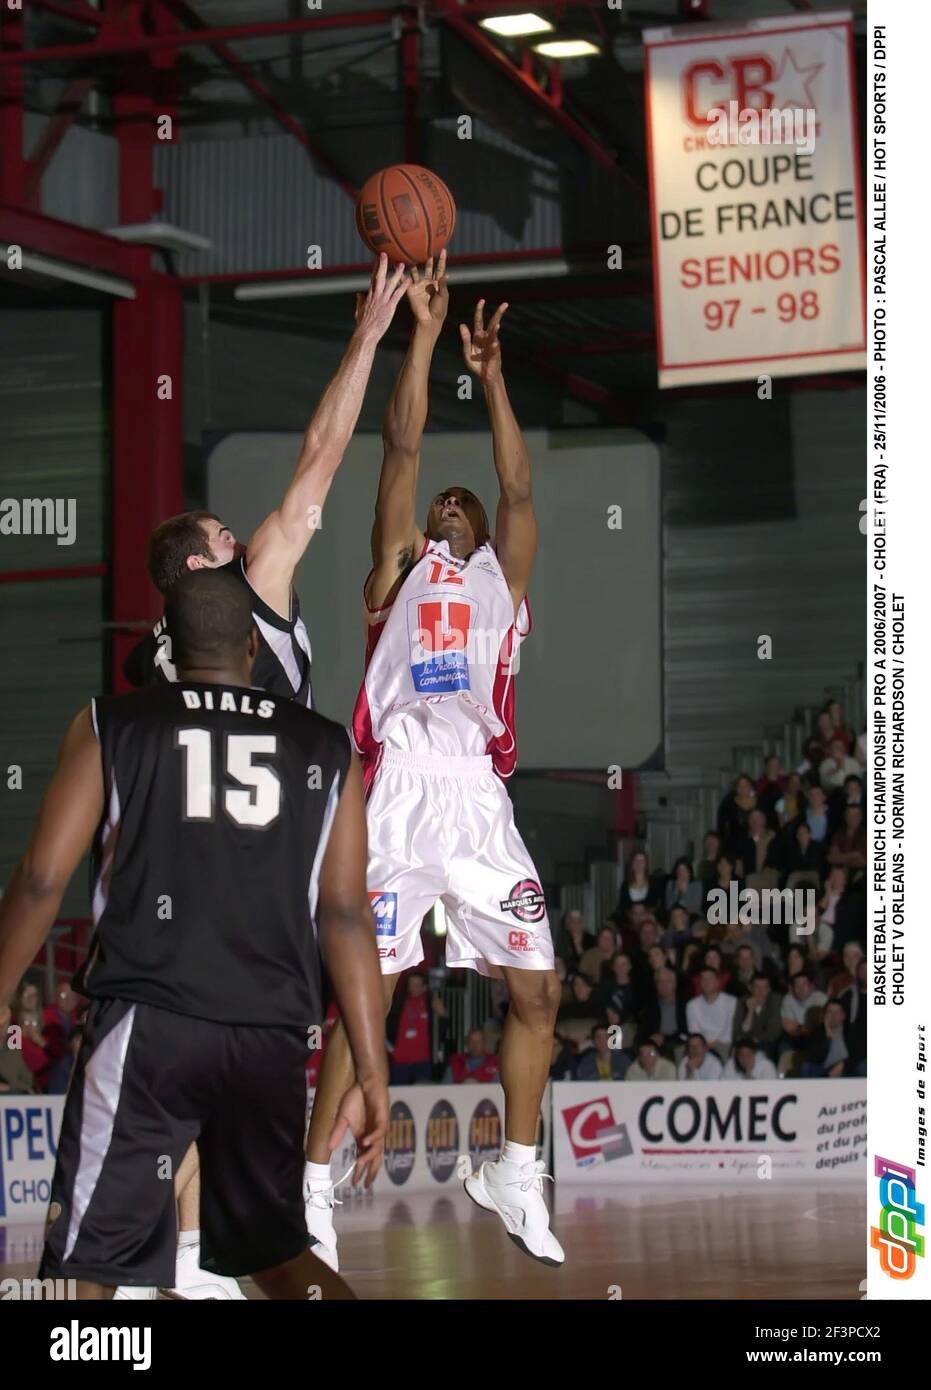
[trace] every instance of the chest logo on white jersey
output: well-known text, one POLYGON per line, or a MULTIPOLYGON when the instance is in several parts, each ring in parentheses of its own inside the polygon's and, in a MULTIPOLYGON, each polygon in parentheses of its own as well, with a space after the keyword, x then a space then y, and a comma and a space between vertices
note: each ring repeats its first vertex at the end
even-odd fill
POLYGON ((418 693, 427 695, 444 694, 470 689, 468 653, 470 636, 477 605, 466 596, 439 595, 434 598, 411 598, 406 606, 410 644, 410 666, 414 688, 418 693))

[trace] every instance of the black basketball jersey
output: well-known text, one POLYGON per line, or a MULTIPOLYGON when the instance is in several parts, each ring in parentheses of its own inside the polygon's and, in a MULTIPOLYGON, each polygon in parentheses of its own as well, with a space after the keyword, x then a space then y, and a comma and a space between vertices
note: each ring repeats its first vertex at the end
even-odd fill
MULTIPOLYGON (((257 594, 249 582, 244 555, 220 567, 242 581, 248 587, 254 621, 259 634, 259 647, 252 674, 254 684, 271 693, 289 698, 308 708, 313 708, 311 680, 311 647, 306 627, 301 617, 298 596, 292 588, 290 618, 284 619, 257 594)), ((166 642, 165 621, 163 617, 155 625, 152 632, 135 645, 124 663, 124 675, 133 686, 141 687, 154 683, 173 682, 177 679, 175 668, 170 659, 170 645, 166 642)))
POLYGON ((87 995, 144 1002, 183 1014, 225 1023, 306 1027, 321 1020, 321 982, 315 918, 319 870, 352 754, 347 730, 324 717, 258 689, 185 682, 92 701, 92 713, 104 763, 105 809, 91 855, 95 940, 81 987, 87 995))

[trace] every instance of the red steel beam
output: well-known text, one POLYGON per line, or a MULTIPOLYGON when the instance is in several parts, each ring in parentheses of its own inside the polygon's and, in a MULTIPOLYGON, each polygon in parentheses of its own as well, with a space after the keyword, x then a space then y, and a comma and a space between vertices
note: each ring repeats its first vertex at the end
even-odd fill
MULTIPOLYGON (((153 274, 150 247, 129 247, 136 279, 136 299, 115 302, 112 312, 112 374, 111 561, 110 618, 118 625, 160 612, 160 600, 145 570, 144 557, 152 527, 183 506, 183 455, 181 407, 183 367, 183 291, 174 278, 153 274)), ((154 183, 155 123, 171 74, 145 54, 136 53, 120 67, 112 102, 119 153, 119 219, 123 224, 146 223, 160 210, 161 195, 154 183)), ((113 632, 111 649, 113 690, 125 689, 122 665, 136 639, 134 632, 118 626, 113 632)), ((119 12, 110 0, 114 19, 138 17, 138 7, 119 12)), ((160 20, 174 24, 174 20, 162 14, 160 20)))
MULTIPOLYGON (((25 186, 26 168, 24 149, 24 126, 23 103, 25 73, 21 67, 11 67, 4 71, 0 70, 0 202, 21 203, 25 186)), ((22 12, 10 11, 5 14, 0 32, 0 60, 21 58, 24 30, 22 12)))
MULTIPOLYGON (((250 93, 268 109, 286 132, 293 136, 341 187, 354 202, 359 190, 340 168, 315 143, 301 124, 295 120, 269 89, 234 52, 226 42, 218 41, 209 45, 217 57, 230 68, 250 93)), ((192 29, 201 33, 209 27, 184 0, 163 0, 167 7, 192 29)))
POLYGON ((195 45, 273 37, 290 34, 354 28, 370 28, 390 25, 397 10, 378 9, 300 19, 256 22, 208 28, 200 31, 180 30, 174 33, 149 34, 125 31, 106 23, 95 40, 87 43, 78 43, 0 54, 0 66, 21 66, 27 63, 44 63, 77 58, 94 59, 122 53, 150 53, 195 45))
POLYGON ((96 268, 133 281, 137 274, 134 249, 103 233, 49 217, 36 211, 0 203, 0 238, 11 244, 21 245, 24 249, 91 268, 96 268))
POLYGON ((95 77, 87 75, 73 78, 68 84, 54 114, 49 120, 27 162, 24 191, 24 200, 28 205, 36 198, 39 192, 42 178, 48 166, 80 111, 86 96, 95 84, 95 77))
POLYGON ((564 10, 581 9, 591 12, 592 0, 536 0, 526 5, 518 4, 513 0, 461 0, 432 0, 426 6, 429 17, 444 19, 449 15, 462 16, 473 16, 477 19, 503 14, 512 14, 526 10, 536 13, 552 11, 557 20, 564 10))
POLYGON ((75 22, 96 27, 104 25, 104 16, 83 0, 29 0, 30 8, 43 10, 75 22))
POLYGON ((107 567, 101 564, 56 568, 41 568, 30 570, 12 570, 0 571, 0 584, 9 583, 13 584, 63 580, 76 580, 94 577, 101 577, 107 573, 107 567))
POLYGON ((635 187, 642 198, 644 190, 617 162, 616 158, 582 126, 567 113, 564 108, 553 101, 534 79, 517 66, 474 25, 452 13, 442 15, 442 22, 475 48, 490 65, 521 91, 603 167, 635 187))

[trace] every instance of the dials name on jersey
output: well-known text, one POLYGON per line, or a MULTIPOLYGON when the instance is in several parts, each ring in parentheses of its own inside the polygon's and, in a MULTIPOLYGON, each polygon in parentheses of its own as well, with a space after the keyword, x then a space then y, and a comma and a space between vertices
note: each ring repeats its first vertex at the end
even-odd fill
POLYGON ((267 698, 261 699, 254 705, 254 694, 222 690, 218 692, 183 689, 181 693, 186 707, 190 710, 201 710, 227 712, 252 715, 265 719, 271 718, 275 709, 275 701, 267 698))

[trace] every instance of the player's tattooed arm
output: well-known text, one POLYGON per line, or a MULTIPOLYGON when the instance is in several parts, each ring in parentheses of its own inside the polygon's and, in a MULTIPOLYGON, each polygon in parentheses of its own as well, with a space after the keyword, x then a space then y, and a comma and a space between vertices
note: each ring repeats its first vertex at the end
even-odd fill
POLYGON ((482 381, 493 438, 494 462, 499 482, 499 499, 496 516, 495 542, 498 559, 509 585, 516 612, 526 595, 537 547, 537 525, 532 495, 530 456, 508 397, 503 375, 499 328, 508 306, 505 302, 497 308, 486 327, 484 321, 484 299, 476 304, 472 329, 461 323, 460 332, 466 365, 482 381))
POLYGON ((263 599, 281 616, 290 617, 291 584, 294 572, 321 520, 323 505, 359 417, 377 346, 410 282, 399 265, 389 276, 386 256, 381 255, 376 266, 368 294, 356 296, 356 327, 337 371, 327 387, 306 429, 295 473, 280 506, 258 527, 248 544, 246 560, 250 583, 263 599))
POLYGON ((0 1006, 8 1003, 22 975, 44 943, 58 914, 64 892, 77 866, 90 845, 104 807, 104 789, 100 751, 91 720, 89 707, 85 707, 70 724, 60 751, 58 765, 44 797, 28 849, 14 871, 0 900, 0 1006))
POLYGON ((424 537, 416 521, 416 493, 422 438, 428 414, 428 382, 433 353, 447 313, 449 296, 446 275, 445 250, 436 261, 428 260, 421 273, 412 268, 407 298, 415 321, 407 353, 385 411, 382 430, 384 453, 371 540, 373 568, 366 587, 366 599, 371 607, 382 606, 423 547, 424 537))
POLYGON ((387 1061, 384 1033, 384 1006, 374 921, 366 885, 367 838, 361 768, 355 753, 340 798, 321 867, 317 912, 319 941, 354 1061, 356 1082, 364 1102, 364 1135, 357 1136, 361 1159, 369 1158, 373 1176, 381 1160, 388 1120, 387 1061))

